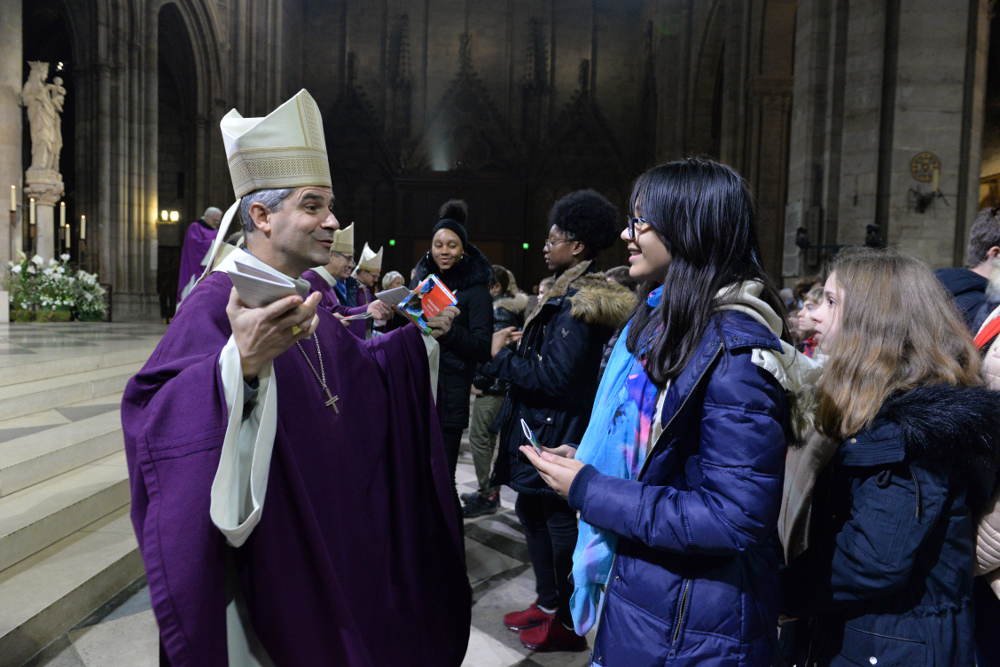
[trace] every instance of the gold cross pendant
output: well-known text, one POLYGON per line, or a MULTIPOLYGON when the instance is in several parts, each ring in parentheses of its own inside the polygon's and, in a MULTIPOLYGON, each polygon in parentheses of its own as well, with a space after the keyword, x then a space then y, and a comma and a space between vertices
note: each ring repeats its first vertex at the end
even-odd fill
POLYGON ((339 414, 339 409, 336 404, 340 396, 332 395, 327 391, 328 400, 325 403, 326 406, 332 408, 336 414, 339 414))

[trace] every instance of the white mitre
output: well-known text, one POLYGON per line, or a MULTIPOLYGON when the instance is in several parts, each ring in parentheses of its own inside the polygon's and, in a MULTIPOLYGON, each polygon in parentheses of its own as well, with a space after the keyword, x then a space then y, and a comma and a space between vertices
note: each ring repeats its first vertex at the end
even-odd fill
POLYGON ((348 227, 334 231, 333 241, 331 247, 331 252, 337 252, 352 258, 354 257, 354 223, 352 222, 348 227))
POLYGON ((378 252, 373 252, 366 242, 365 244, 355 270, 364 270, 377 275, 381 273, 383 254, 384 248, 380 248, 378 252))
POLYGON ((224 214, 210 253, 205 274, 210 272, 243 196, 263 189, 282 189, 309 186, 332 187, 332 183, 321 115, 316 102, 304 88, 265 117, 245 118, 234 108, 221 119, 220 126, 236 200, 224 214))

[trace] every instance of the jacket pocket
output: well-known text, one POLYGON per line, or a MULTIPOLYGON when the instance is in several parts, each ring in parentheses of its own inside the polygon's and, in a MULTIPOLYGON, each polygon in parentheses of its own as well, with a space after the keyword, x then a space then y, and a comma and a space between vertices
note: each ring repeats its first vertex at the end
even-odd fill
POLYGON ((926 645, 921 641, 862 630, 848 625, 844 628, 843 642, 840 655, 831 662, 831 667, 839 665, 854 665, 866 667, 915 666, 928 664, 926 645))

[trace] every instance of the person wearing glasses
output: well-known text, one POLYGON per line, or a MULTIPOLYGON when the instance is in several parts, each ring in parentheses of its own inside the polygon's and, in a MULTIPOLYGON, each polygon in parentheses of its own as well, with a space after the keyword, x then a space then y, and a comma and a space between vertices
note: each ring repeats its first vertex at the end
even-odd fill
POLYGON ((385 304, 376 300, 362 299, 360 303, 356 296, 358 283, 351 275, 354 264, 353 223, 346 228, 335 230, 329 254, 329 260, 326 265, 314 267, 304 272, 300 277, 310 283, 311 291, 321 292, 320 308, 343 317, 358 315, 368 311, 372 317, 368 319, 359 319, 344 323, 354 334, 361 338, 366 338, 370 332, 369 325, 375 320, 391 317, 393 310, 385 304))
POLYGON ((523 646, 536 651, 581 651, 587 648, 587 641, 573 633, 569 605, 572 588, 569 579, 577 533, 575 511, 545 484, 518 448, 525 440, 521 419, 544 446, 554 448, 579 441, 590 416, 603 346, 615 330, 624 323, 635 304, 635 295, 619 285, 610 283, 595 269, 594 256, 614 243, 617 233, 618 210, 604 197, 592 189, 573 192, 555 202, 549 216, 549 235, 543 249, 546 265, 556 276, 553 284, 540 299, 538 306, 526 319, 522 334, 510 326, 493 334, 492 359, 480 371, 511 385, 496 422, 501 426, 498 455, 494 470, 494 484, 506 484, 518 493, 515 509, 524 530, 536 582, 537 599, 525 609, 507 614, 502 621, 510 630, 518 632, 523 646), (513 350, 507 344, 519 340, 519 345, 513 350))
POLYGON ((592 662, 596 665, 770 665, 777 637, 779 550, 777 536, 789 410, 785 389, 772 374, 793 351, 784 329, 784 305, 761 266, 750 191, 741 176, 727 166, 706 159, 687 159, 657 166, 637 178, 630 199, 631 216, 621 238, 628 243, 630 275, 638 281, 658 285, 639 306, 619 338, 600 383, 587 430, 576 452, 521 450, 547 484, 580 513, 579 537, 574 555, 572 609, 576 633, 583 635, 599 622, 592 662))

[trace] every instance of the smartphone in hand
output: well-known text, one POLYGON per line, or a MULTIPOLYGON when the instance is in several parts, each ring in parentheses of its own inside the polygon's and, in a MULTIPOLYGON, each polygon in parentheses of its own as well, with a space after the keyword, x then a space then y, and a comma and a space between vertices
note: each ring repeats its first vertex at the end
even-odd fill
POLYGON ((533 447, 537 454, 541 455, 542 449, 533 432, 524 419, 522 417, 520 420, 522 431, 528 441, 533 447))

